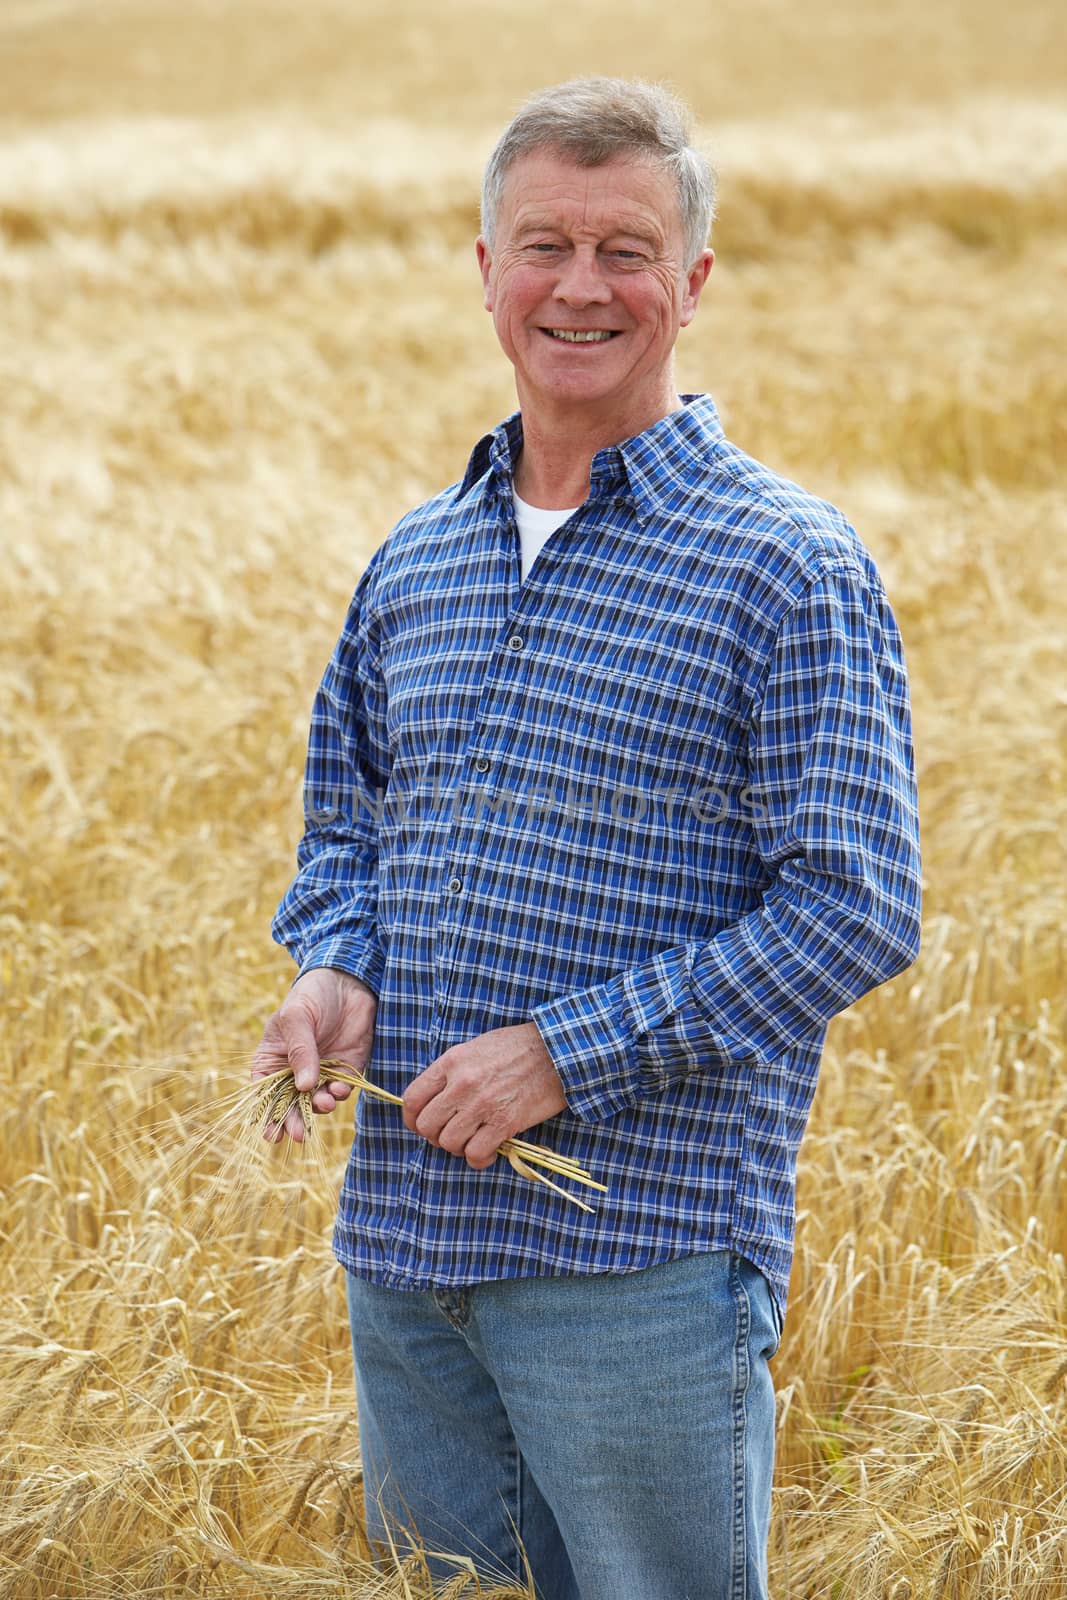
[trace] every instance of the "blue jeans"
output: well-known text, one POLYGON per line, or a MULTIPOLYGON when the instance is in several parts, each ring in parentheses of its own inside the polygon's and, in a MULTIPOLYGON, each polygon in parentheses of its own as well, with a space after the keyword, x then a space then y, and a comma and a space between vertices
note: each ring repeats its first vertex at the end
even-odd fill
MULTIPOLYGON (((386 1527, 402 1554, 411 1529, 425 1551, 469 1555, 484 1578, 494 1582, 524 1581, 523 1550, 542 1600, 764 1600, 774 1441, 774 1397, 768 1362, 779 1346, 781 1325, 764 1278, 748 1261, 728 1251, 686 1257, 629 1274, 516 1279, 421 1293, 381 1288, 347 1273, 369 1535, 384 1544, 386 1527)), ((455 1577, 457 1568, 436 1554, 429 1561, 435 1577, 455 1577)))

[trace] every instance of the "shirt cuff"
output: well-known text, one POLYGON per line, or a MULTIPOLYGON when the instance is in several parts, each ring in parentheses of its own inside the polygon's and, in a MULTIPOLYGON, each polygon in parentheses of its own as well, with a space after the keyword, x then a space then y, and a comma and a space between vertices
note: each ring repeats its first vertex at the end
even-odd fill
POLYGON ((552 999, 530 1012, 560 1078, 569 1110, 582 1121, 597 1121, 628 1108, 685 1076, 684 1070, 673 1070, 647 1050, 647 1038, 661 1022, 684 1006, 689 970, 689 950, 683 947, 662 954, 599 985, 552 999))
POLYGON ((299 966, 297 979, 312 969, 330 968, 342 971, 366 984, 377 997, 380 993, 385 965, 384 955, 376 944, 371 945, 362 940, 339 936, 309 947, 303 954, 299 966))

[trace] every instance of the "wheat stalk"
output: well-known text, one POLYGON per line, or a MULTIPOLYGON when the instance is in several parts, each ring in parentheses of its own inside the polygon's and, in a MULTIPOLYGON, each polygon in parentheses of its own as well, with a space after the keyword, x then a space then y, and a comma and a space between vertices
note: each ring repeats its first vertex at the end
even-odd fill
MULTIPOLYGON (((551 1149, 519 1138, 509 1138, 500 1145, 498 1151, 519 1175, 544 1184, 587 1213, 593 1214, 591 1207, 545 1175, 545 1171, 607 1194, 607 1186, 597 1181, 575 1160, 551 1149)), ((306 1131, 310 1133, 312 1128, 311 1091, 298 1091, 291 1069, 285 1067, 265 1078, 256 1093, 249 1119, 251 1125, 260 1130, 281 1124, 291 1107, 299 1105, 306 1131)), ((400 1097, 374 1083, 349 1063, 332 1059, 323 1059, 320 1066, 328 1081, 342 1082, 359 1091, 398 1106, 403 1105, 400 1097)))

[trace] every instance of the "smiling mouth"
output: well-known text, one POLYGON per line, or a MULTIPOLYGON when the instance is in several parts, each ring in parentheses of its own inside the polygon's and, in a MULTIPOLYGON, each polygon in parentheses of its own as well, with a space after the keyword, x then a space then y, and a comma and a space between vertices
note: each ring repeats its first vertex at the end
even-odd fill
POLYGON ((618 330, 582 330, 543 328, 541 331, 551 338, 563 342, 574 344, 596 344, 605 343, 617 336, 618 330))

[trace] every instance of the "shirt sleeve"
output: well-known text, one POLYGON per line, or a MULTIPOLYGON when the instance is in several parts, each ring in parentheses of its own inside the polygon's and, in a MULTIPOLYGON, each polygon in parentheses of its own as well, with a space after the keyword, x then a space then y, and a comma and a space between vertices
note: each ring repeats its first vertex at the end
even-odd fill
POLYGON ((367 617, 372 568, 368 566, 357 588, 343 630, 317 692, 312 713, 304 786, 305 830, 297 852, 298 871, 280 903, 272 923, 273 938, 288 949, 302 974, 312 968, 331 967, 350 973, 379 993, 385 958, 377 932, 377 828, 390 768, 385 730, 385 696, 374 634, 367 617))
POLYGON ((912 963, 918 951, 921 884, 917 804, 907 683, 901 640, 886 595, 848 565, 815 577, 780 622, 753 698, 749 729, 749 781, 756 799, 755 842, 769 882, 757 906, 707 941, 671 948, 588 989, 552 999, 531 1012, 560 1076, 571 1112, 593 1122, 634 1104, 689 1073, 739 1071, 749 1064, 774 1064, 790 1047, 821 1032, 834 1014, 912 963))

